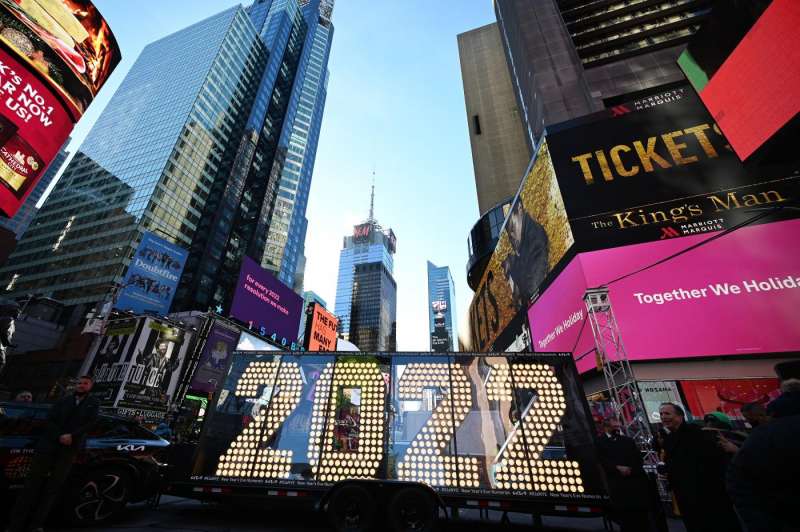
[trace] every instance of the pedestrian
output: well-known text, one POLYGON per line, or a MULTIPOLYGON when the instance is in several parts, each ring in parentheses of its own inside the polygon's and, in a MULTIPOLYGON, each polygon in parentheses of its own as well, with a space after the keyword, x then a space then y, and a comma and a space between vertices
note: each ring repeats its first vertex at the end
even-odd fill
POLYGON ((55 403, 49 412, 43 433, 37 443, 25 485, 17 500, 12 513, 8 531, 13 532, 21 532, 25 530, 40 532, 69 474, 76 456, 84 443, 87 432, 98 417, 99 403, 90 393, 93 383, 91 377, 84 376, 79 379, 74 393, 55 403))
POLYGON ((603 421, 603 433, 596 443, 601 464, 606 473, 613 512, 612 519, 620 524, 622 532, 643 532, 650 529, 649 518, 650 499, 649 494, 649 485, 644 471, 641 451, 632 439, 622 434, 620 430, 621 424, 617 418, 608 418, 603 421))
POLYGON ((731 457, 737 452, 747 438, 747 434, 739 431, 734 430, 733 423, 727 415, 719 411, 715 411, 704 416, 704 425, 703 430, 708 432, 714 436, 719 447, 731 457))
POLYGON ((664 440, 664 449, 666 472, 686 528, 688 532, 740 532, 741 528, 725 487, 725 475, 728 458, 719 445, 715 434, 703 431, 701 427, 687 422, 684 411, 679 405, 672 403, 663 403, 659 410, 662 423, 666 433, 664 440))
POLYGON ((33 393, 28 390, 21 390, 15 395, 14 402, 20 402, 31 403, 33 400, 33 393))
POLYGON ((729 492, 746 527, 749 532, 779 532, 800 531, 800 521, 797 516, 797 506, 800 501, 800 491, 798 484, 800 473, 800 391, 800 364, 793 367, 790 362, 775 367, 781 382, 781 395, 766 406, 770 416, 770 421, 758 425, 753 431, 733 460, 728 481, 729 492))
POLYGON ((752 402, 743 405, 741 408, 742 415, 751 426, 754 429, 766 423, 771 419, 764 405, 758 402, 752 402))

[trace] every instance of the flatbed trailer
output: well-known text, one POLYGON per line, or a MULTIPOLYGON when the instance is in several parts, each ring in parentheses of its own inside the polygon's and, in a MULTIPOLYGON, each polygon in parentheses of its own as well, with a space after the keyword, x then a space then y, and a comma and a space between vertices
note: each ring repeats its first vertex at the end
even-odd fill
POLYGON ((210 400, 198 444, 175 445, 166 491, 171 494, 205 500, 277 501, 303 504, 326 512, 337 530, 367 530, 383 520, 392 530, 429 530, 442 509, 474 508, 547 515, 602 517, 609 506, 605 482, 595 451, 593 422, 570 353, 511 353, 489 354, 445 353, 333 353, 236 351, 232 356, 225 381, 210 400))

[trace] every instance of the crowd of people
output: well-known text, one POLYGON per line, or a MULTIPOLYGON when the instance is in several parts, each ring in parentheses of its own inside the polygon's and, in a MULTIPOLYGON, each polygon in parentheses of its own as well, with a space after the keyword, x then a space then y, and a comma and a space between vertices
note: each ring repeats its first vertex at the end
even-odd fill
MULTIPOLYGON (((682 407, 674 403, 663 403, 659 410, 662 426, 658 436, 663 464, 659 471, 667 478, 677 514, 681 517, 688 532, 800 532, 800 519, 793 509, 800 499, 800 362, 785 362, 775 367, 781 383, 781 395, 767 405, 753 403, 742 406, 742 415, 753 428, 749 434, 735 430, 732 422, 723 412, 714 412, 705 416, 701 425, 689 421, 682 407)), ((604 422, 604 432, 598 440, 598 453, 608 481, 614 520, 620 524, 623 532, 658 530, 657 507, 643 467, 641 455, 634 441, 620 433, 620 423, 615 418, 604 422)))

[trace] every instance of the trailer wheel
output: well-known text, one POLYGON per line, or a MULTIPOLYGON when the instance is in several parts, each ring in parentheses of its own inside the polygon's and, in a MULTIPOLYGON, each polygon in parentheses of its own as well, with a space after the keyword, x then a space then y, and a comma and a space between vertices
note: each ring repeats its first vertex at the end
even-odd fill
POLYGON ((338 532, 359 532, 371 529, 375 520, 375 499, 364 487, 356 485, 346 485, 336 489, 331 495, 327 507, 327 513, 331 524, 338 532))
POLYGON ((388 507, 388 514, 390 529, 396 532, 431 532, 435 526, 437 506, 432 496, 422 489, 410 487, 398 491, 392 498, 388 507))

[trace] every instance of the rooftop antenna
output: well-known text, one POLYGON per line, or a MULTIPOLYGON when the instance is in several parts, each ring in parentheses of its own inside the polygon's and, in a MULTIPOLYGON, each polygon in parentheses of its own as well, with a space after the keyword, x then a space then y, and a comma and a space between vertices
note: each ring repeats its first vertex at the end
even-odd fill
POLYGON ((374 215, 374 206, 375 184, 375 171, 373 168, 372 177, 371 195, 369 216, 368 220, 371 222, 375 222, 374 215))

